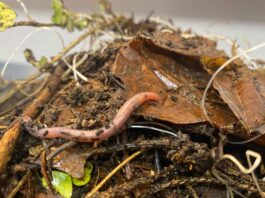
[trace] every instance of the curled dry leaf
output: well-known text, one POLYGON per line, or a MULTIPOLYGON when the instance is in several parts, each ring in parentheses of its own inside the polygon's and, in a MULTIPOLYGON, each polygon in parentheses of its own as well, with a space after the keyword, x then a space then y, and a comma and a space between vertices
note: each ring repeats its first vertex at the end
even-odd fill
POLYGON ((215 78, 214 82, 214 86, 219 92, 222 98, 229 106, 234 113, 246 129, 250 131, 254 130, 264 124, 265 124, 265 69, 255 70, 251 70, 244 66, 235 66, 234 68, 223 71, 215 78))
MULTIPOLYGON (((183 38, 179 34, 161 33, 155 33, 153 38, 149 39, 144 38, 140 38, 132 40, 121 48, 116 58, 112 71, 114 75, 121 79, 126 88, 123 94, 128 96, 128 98, 137 93, 144 91, 149 91, 157 93, 161 96, 157 106, 144 106, 138 114, 178 124, 185 124, 198 123, 207 121, 200 106, 203 91, 208 81, 210 76, 203 68, 201 61, 201 57, 205 55, 214 57, 218 55, 223 56, 222 52, 216 50, 214 42, 201 37, 183 38)), ((221 128, 226 128, 230 127, 237 121, 231 111, 217 96, 213 96, 211 101, 207 101, 207 108, 215 125, 221 128)))

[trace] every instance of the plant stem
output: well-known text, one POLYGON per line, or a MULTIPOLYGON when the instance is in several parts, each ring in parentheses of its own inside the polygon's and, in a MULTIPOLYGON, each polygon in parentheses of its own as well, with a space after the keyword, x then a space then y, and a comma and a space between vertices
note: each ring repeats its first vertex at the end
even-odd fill
POLYGON ((111 21, 110 23, 104 24, 102 24, 97 27, 87 31, 87 32, 84 33, 75 40, 72 42, 67 46, 57 55, 53 58, 49 64, 53 64, 57 62, 62 56, 68 52, 73 48, 79 44, 79 43, 90 35, 94 33, 98 30, 101 29, 106 28, 113 24, 111 21))
POLYGON ((60 27, 59 25, 51 23, 44 23, 33 21, 19 21, 21 22, 16 22, 10 27, 9 28, 21 26, 25 26, 40 27, 44 27, 42 26, 49 27, 56 26, 60 27))

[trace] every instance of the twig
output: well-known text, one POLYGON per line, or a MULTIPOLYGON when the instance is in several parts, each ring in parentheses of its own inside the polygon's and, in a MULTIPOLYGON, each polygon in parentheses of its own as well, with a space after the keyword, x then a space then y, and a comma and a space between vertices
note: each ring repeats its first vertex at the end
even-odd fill
POLYGON ((51 191, 55 192, 50 179, 47 173, 46 168, 46 155, 45 151, 42 151, 40 158, 41 160, 41 171, 42 175, 46 182, 48 186, 51 191))
POLYGON ((43 83, 41 84, 39 88, 32 93, 30 94, 26 97, 16 103, 17 104, 11 105, 13 106, 9 108, 4 111, 0 112, 0 116, 4 115, 9 112, 18 107, 24 104, 29 100, 39 93, 44 87, 46 84, 48 80, 48 79, 49 78, 45 79, 43 83))
POLYGON ((70 142, 67 142, 58 147, 58 148, 49 154, 46 159, 47 159, 47 161, 51 160, 51 159, 67 148, 75 146, 77 143, 72 141, 68 141, 70 142))
MULTIPOLYGON (((14 87, 9 89, 8 93, 6 93, 1 97, 0 98, 0 104, 4 103, 5 102, 9 99, 14 95, 17 93, 19 86, 15 85, 14 86, 14 87)), ((7 86, 9 85, 7 84, 6 84, 7 86)))
POLYGON ((40 27, 47 27, 58 26, 58 25, 51 23, 42 23, 34 21, 19 21, 21 22, 16 22, 10 27, 9 28, 21 26, 25 26, 40 27))
POLYGON ((8 126, 2 125, 0 125, 0 129, 4 129, 8 128, 8 126))
POLYGON ((175 179, 161 183, 159 181, 159 183, 152 186, 145 191, 147 193, 141 196, 141 197, 145 198, 146 197, 150 197, 150 196, 159 192, 167 189, 170 188, 182 185, 188 185, 202 183, 215 183, 219 184, 220 182, 214 178, 199 177, 195 177, 193 178, 175 179))
POLYGON ((131 181, 127 181, 121 184, 110 187, 108 190, 98 193, 98 197, 108 197, 108 195, 115 195, 115 197, 131 197, 131 195, 136 194, 135 196, 138 197, 153 197, 152 194, 154 194, 159 191, 178 186, 183 185, 214 182, 215 183, 220 184, 220 183, 217 179, 213 178, 200 177, 186 178, 176 178, 177 168, 176 166, 168 166, 170 167, 165 167, 161 172, 154 175, 150 175, 132 179, 131 181), (138 192, 138 189, 140 189, 140 192, 138 192))
MULTIPOLYGON (((21 93, 21 88, 22 90, 24 86, 29 84, 29 83, 42 75, 43 73, 38 72, 36 73, 35 73, 27 78, 27 79, 22 82, 15 82, 17 81, 13 82, 17 85, 10 91, 9 92, 9 93, 4 96, 6 97, 0 98, 0 104, 4 103, 5 102, 17 93, 17 91, 20 91, 21 93)), ((12 106, 10 109, 10 110, 7 110, 0 112, 0 116, 5 115, 5 114, 14 108, 16 107, 12 106)), ((18 104, 19 103, 23 103, 23 101, 19 101, 18 100, 17 104, 18 106, 21 104, 18 104)), ((24 103, 26 100, 28 100, 24 98, 24 99, 21 100, 25 100, 24 103)), ((2 118, 3 117, 0 117, 0 121, 2 118)), ((31 95, 30 93, 29 95, 31 95)), ((33 95, 35 95, 34 93, 33 95)))
POLYGON ((53 58, 49 64, 53 64, 55 63, 62 58, 62 56, 68 52, 77 45, 83 40, 89 36, 90 35, 94 33, 98 30, 101 29, 106 28, 113 24, 112 22, 110 23, 105 24, 101 25, 97 26, 99 27, 93 28, 93 29, 86 32, 80 36, 75 40, 72 42, 67 46, 57 55, 53 58))
POLYGON ((160 148, 167 149, 179 149, 179 146, 180 148, 182 144, 186 144, 189 142, 185 141, 182 141, 186 138, 181 139, 173 138, 175 139, 169 138, 158 138, 160 139, 144 140, 131 144, 118 145, 110 147, 103 147, 97 148, 89 152, 85 153, 82 154, 82 155, 87 157, 87 158, 97 154, 97 155, 110 154, 108 153, 120 152, 125 150, 129 150, 148 149, 152 149, 156 148, 156 149, 160 148))
POLYGON ((88 193, 85 197, 88 198, 92 197, 110 178, 117 172, 126 164, 133 159, 142 153, 145 150, 142 150, 138 151, 133 154, 121 163, 106 176, 103 180, 88 193))
MULTIPOLYGON (((64 71, 63 67, 59 65, 56 68, 53 75, 50 76, 48 82, 46 86, 41 92, 37 98, 27 107, 23 115, 28 116, 32 118, 36 116, 39 112, 41 106, 50 100, 50 99, 53 95, 55 91, 58 87, 61 81, 61 75, 62 75, 64 71)), ((18 120, 16 120, 11 128, 6 131, 2 137, 0 141, 0 175, 2 174, 5 169, 5 168, 11 157, 11 155, 15 147, 18 138, 20 134, 22 123, 18 120)))
POLYGON ((22 91, 23 85, 23 83, 20 84, 16 82, 13 83, 14 87, 10 88, 10 91, 7 91, 9 92, 3 95, 5 96, 1 97, 0 98, 0 104, 2 104, 7 101, 12 97, 18 92, 20 92, 22 95, 27 96, 30 94, 26 93, 23 89, 22 91))
POLYGON ((192 186, 190 185, 186 185, 186 187, 188 190, 189 192, 190 190, 190 194, 191 194, 193 198, 199 198, 196 192, 192 186))
POLYGON ((7 197, 8 198, 13 198, 16 194, 23 186, 27 180, 31 175, 31 171, 30 171, 26 173, 19 182, 16 186, 10 193, 7 197))
POLYGON ((50 161, 47 161, 46 157, 48 154, 49 150, 49 146, 48 146, 46 141, 44 140, 42 140, 42 144, 44 149, 45 155, 45 162, 46 166, 44 167, 47 167, 47 171, 46 172, 51 182, 53 179, 52 170, 52 166, 50 161))

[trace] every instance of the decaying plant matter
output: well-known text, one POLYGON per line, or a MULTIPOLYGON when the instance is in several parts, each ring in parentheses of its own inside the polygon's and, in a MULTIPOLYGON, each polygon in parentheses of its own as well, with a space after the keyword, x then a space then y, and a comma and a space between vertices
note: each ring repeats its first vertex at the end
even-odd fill
MULTIPOLYGON (((224 52, 216 49, 217 42, 208 36, 201 36, 175 28, 173 24, 156 17, 149 17, 143 21, 135 22, 133 18, 118 15, 113 12, 109 3, 105 1, 100 1, 101 14, 84 14, 72 12, 59 0, 52 0, 52 6, 54 13, 51 23, 40 23, 32 19, 24 4, 19 0, 30 21, 13 22, 14 14, 6 4, 4 14, 9 16, 0 30, 22 26, 36 26, 36 30, 24 39, 7 61, 1 73, 0 114, 0 195, 4 197, 58 197, 186 197, 234 197, 264 197, 265 192, 263 155, 265 143, 263 135, 265 131, 265 72, 263 67, 257 68, 257 64, 241 49, 232 42, 233 58, 228 57, 224 52), (24 54, 27 61, 38 69, 38 73, 23 81, 10 81, 5 78, 5 71, 17 50, 31 35, 45 29, 54 32, 61 41, 63 48, 60 53, 50 59, 43 57, 39 60, 35 58, 33 50, 27 49, 24 54), (53 29, 54 26, 71 31, 77 30, 82 31, 77 39, 65 46, 61 35, 53 29), (89 41, 90 45, 75 53, 69 53, 73 47, 89 41), (60 185, 54 184, 56 179, 60 185)), ((261 44, 258 48, 265 46, 261 44)))

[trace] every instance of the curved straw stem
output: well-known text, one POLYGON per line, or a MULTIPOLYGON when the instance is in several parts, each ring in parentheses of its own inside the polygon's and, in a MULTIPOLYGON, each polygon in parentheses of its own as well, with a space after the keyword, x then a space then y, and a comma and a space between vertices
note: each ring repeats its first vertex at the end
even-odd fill
MULTIPOLYGON (((247 150, 246 152, 247 162, 248 162, 249 168, 245 168, 235 157, 229 154, 225 154, 221 157, 220 161, 224 159, 228 159, 232 161, 240 170, 243 174, 249 174, 251 173, 253 180, 262 198, 263 196, 264 198, 264 194, 261 189, 258 182, 256 177, 254 173, 254 170, 258 167, 261 162, 262 159, 260 154, 251 150, 247 150), (250 157, 254 157, 255 159, 254 163, 252 164, 250 157)), ((245 197, 245 196, 240 193, 233 188, 228 185, 224 179, 219 176, 215 170, 215 168, 217 164, 217 162, 213 165, 212 169, 213 175, 223 183, 226 185, 228 191, 230 196, 233 197, 233 195, 232 191, 236 192, 239 195, 245 197)))
POLYGON ((16 0, 20 5, 22 7, 25 14, 27 18, 31 21, 33 21, 33 20, 30 14, 29 13, 27 8, 23 2, 24 1, 19 0, 16 0))

